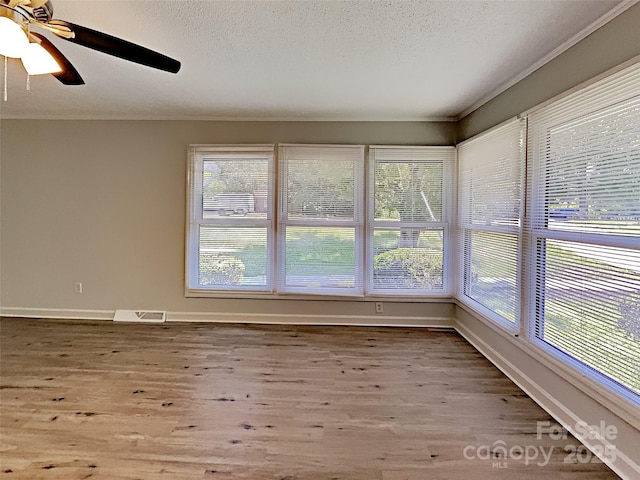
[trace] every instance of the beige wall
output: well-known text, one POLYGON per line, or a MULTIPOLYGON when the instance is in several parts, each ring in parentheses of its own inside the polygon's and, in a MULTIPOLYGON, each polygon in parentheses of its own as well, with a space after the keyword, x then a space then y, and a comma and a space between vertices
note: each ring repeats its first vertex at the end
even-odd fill
MULTIPOLYGON (((194 143, 316 143, 450 145, 454 142, 456 124, 417 122, 275 122, 89 121, 2 120, 1 196, 1 307, 85 310, 160 309, 175 312, 217 312, 361 315, 373 314, 373 305, 364 302, 189 299, 184 297, 185 184, 188 145, 194 143), (83 282, 84 294, 74 294, 74 282, 83 282)), ((451 303, 428 305, 404 302, 386 305, 384 316, 453 317, 451 303)))

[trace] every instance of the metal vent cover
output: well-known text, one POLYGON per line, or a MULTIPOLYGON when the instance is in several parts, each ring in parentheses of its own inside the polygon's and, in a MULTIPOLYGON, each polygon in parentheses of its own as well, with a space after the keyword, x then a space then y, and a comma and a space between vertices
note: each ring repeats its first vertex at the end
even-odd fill
POLYGON ((166 320, 166 311, 136 310, 129 310, 117 309, 113 319, 114 322, 130 322, 153 323, 164 323, 166 320))

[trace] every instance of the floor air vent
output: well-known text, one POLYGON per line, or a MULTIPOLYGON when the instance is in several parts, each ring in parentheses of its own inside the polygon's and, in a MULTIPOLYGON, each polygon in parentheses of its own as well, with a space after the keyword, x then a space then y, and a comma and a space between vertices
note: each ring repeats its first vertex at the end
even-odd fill
POLYGON ((113 320, 115 322, 131 322, 154 323, 162 323, 166 321, 166 311, 156 311, 116 310, 113 320))

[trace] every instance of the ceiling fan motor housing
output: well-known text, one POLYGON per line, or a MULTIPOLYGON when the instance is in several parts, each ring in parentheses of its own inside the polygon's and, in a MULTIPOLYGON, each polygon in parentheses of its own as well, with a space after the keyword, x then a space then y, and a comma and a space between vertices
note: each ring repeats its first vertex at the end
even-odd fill
POLYGON ((44 4, 33 9, 32 13, 35 18, 39 21, 45 23, 49 22, 53 17, 53 6, 51 2, 47 0, 44 4))

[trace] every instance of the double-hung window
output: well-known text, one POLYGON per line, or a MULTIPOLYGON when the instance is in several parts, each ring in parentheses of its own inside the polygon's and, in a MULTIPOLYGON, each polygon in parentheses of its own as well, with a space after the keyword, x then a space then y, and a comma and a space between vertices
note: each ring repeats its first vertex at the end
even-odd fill
POLYGON ((374 294, 412 295, 445 294, 449 292, 448 270, 449 224, 451 215, 452 177, 456 155, 454 147, 403 147, 373 146, 369 150, 369 160, 368 267, 368 292, 374 294))
POLYGON ((189 219, 186 254, 187 272, 187 294, 194 294, 205 291, 237 291, 272 292, 274 283, 273 261, 274 253, 274 217, 273 213, 274 169, 274 145, 245 146, 192 146, 190 153, 189 186, 189 219))
POLYGON ((638 397, 640 392, 640 66, 637 64, 532 112, 529 116, 529 152, 530 158, 528 207, 530 248, 532 337, 539 345, 562 358, 587 375, 599 379, 621 394, 638 397))
POLYGON ((364 146, 302 145, 280 145, 279 150, 280 184, 278 251, 278 291, 314 294, 347 295, 363 295, 363 221, 364 199, 363 187, 364 167, 364 146))
POLYGON ((461 298, 488 317, 513 329, 517 328, 520 308, 519 256, 521 240, 521 221, 523 213, 524 138, 523 121, 515 119, 465 142, 458 147, 459 188, 458 199, 461 269, 459 291, 461 298))

